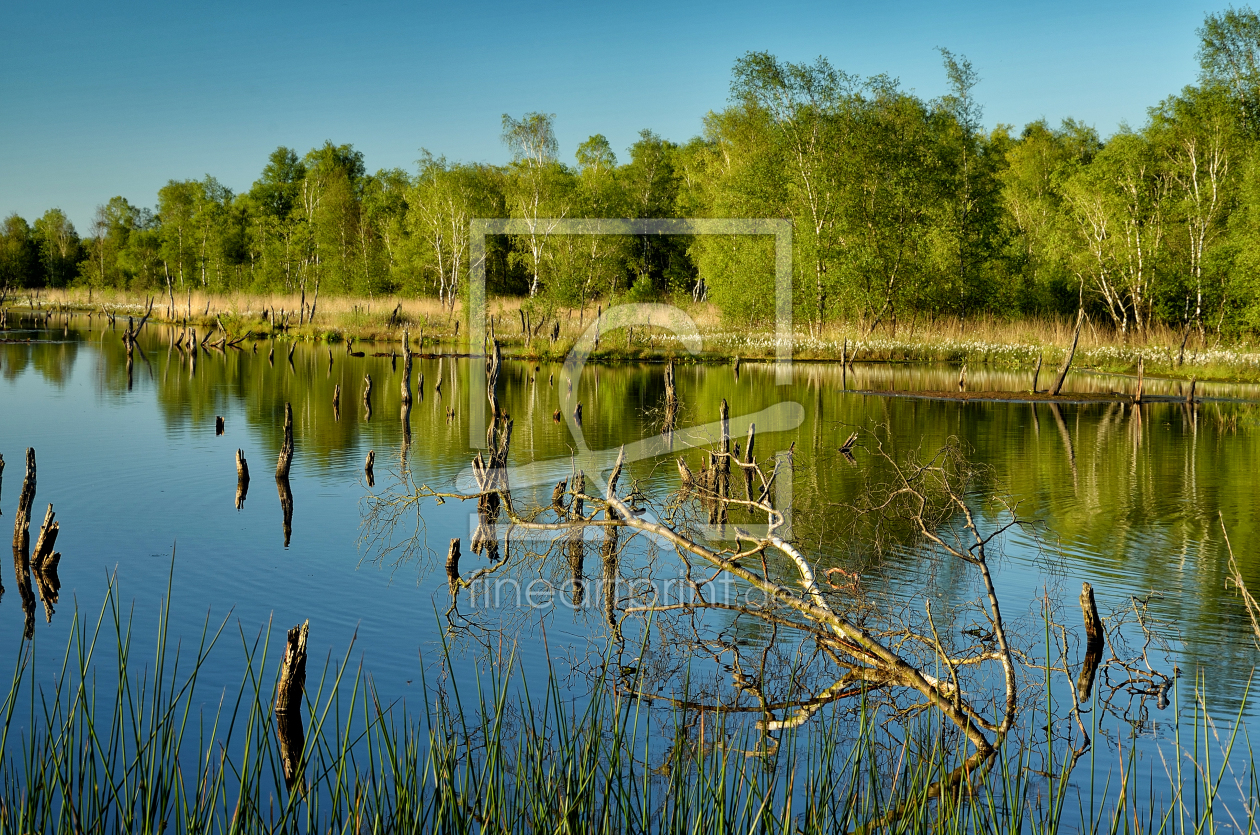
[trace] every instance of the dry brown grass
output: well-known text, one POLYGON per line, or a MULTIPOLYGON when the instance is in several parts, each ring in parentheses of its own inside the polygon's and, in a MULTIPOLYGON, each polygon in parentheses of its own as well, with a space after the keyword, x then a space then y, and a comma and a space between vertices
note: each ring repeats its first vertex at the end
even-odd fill
MULTIPOLYGON (((300 294, 211 293, 193 291, 176 295, 174 317, 201 316, 209 309, 210 314, 225 313, 244 316, 259 315, 264 309, 297 311, 303 301, 300 294)), ((435 299, 394 296, 381 296, 370 299, 321 296, 318 301, 317 318, 334 318, 353 313, 380 314, 387 315, 401 303, 403 315, 411 318, 446 319, 449 313, 435 299)), ((170 299, 165 295, 145 295, 127 291, 69 288, 39 290, 34 296, 37 302, 85 307, 110 306, 139 306, 149 298, 154 298, 155 312, 165 315, 170 299)), ((309 293, 304 300, 309 305, 314 299, 309 293)), ((26 300, 24 295, 18 303, 26 300)))
MULTIPOLYGON (((1066 348, 1071 342, 1075 325, 1075 316, 1058 317, 1039 315, 1016 319, 1003 318, 987 313, 963 320, 956 316, 917 316, 902 321, 896 329, 883 325, 869 332, 860 321, 852 321, 830 324, 823 329, 820 341, 842 341, 847 338, 851 344, 878 341, 930 344, 935 341, 967 342, 1066 348)), ((1122 335, 1108 323, 1087 317, 1083 326, 1079 347, 1085 349, 1108 347, 1114 348, 1181 347, 1184 331, 1159 324, 1137 334, 1122 335)), ((1207 334, 1204 340, 1193 334, 1190 344, 1199 348, 1211 346, 1218 340, 1213 334, 1207 334)))
MULTIPOLYGON (((978 353, 990 361, 993 345, 1017 349, 1008 362, 1027 364, 1043 353, 1047 362, 1071 343, 1075 318, 1041 316, 1010 320, 988 314, 971 318, 914 316, 899 322, 895 330, 887 322, 871 333, 860 320, 829 323, 821 333, 809 334, 807 323, 797 322, 794 350, 799 358, 838 359, 843 350, 856 350, 865 359, 963 359, 978 353)), ((381 296, 373 298, 321 297, 315 323, 289 330, 292 335, 307 337, 334 335, 369 340, 397 339, 398 333, 390 314, 398 308, 406 325, 439 338, 454 336, 456 323, 465 318, 461 304, 452 313, 434 299, 381 296)), ((1156 352, 1171 366, 1182 348, 1184 333, 1161 324, 1125 338, 1106 323, 1086 319, 1079 346, 1081 352, 1101 352, 1114 367, 1122 367, 1139 353, 1146 354, 1149 371, 1156 352)), ((302 298, 295 294, 214 294, 195 292, 177 298, 173 319, 215 322, 215 316, 240 320, 260 319, 263 310, 287 311, 293 324, 302 298)), ((685 300, 680 305, 705 336, 706 349, 720 354, 771 355, 772 327, 751 328, 726 321, 716 305, 685 300)), ((40 290, 30 294, 36 304, 67 305, 82 308, 140 309, 147 300, 138 293, 76 289, 40 290)), ((550 326, 536 327, 545 306, 534 303, 530 322, 539 338, 531 340, 531 350, 549 353, 566 350, 594 320, 597 305, 590 305, 584 310, 553 309, 546 312, 561 322, 561 341, 552 347, 548 338, 550 326)), ((508 346, 525 342, 519 317, 526 298, 491 298, 487 304, 497 337, 508 346)), ((637 355, 644 347, 651 351, 678 347, 670 338, 644 341, 649 332, 636 328, 635 344, 626 344, 624 333, 608 334, 601 341, 601 349, 637 355)), ((1248 344, 1195 333, 1186 342, 1186 358, 1220 347, 1250 351, 1248 344)), ((167 298, 156 296, 154 316, 167 318, 167 298)), ((27 301, 27 295, 10 302, 22 307, 27 301)))

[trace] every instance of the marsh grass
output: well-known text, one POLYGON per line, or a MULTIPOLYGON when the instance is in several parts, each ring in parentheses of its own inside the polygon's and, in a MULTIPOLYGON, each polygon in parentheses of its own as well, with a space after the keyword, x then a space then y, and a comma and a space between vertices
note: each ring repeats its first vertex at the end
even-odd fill
POLYGON ((924 719, 903 732, 899 749, 879 711, 862 702, 771 739, 749 724, 733 727, 711 712, 698 731, 695 714, 624 695, 611 675, 586 698, 573 698, 553 669, 540 693, 531 690, 511 656, 479 676, 470 687, 424 683, 425 704, 385 703, 348 653, 308 679, 301 778, 291 788, 285 783, 271 702, 278 660, 267 656, 268 632, 251 640, 240 634, 244 666, 239 685, 225 689, 205 683, 207 660, 228 637, 230 624, 206 625, 194 646, 180 646, 170 633, 170 608, 161 607, 153 654, 142 658, 133 650, 134 620, 112 585, 96 618, 76 616, 61 659, 37 658, 32 642, 23 645, 3 707, 0 832, 316 832, 795 833, 832 832, 1186 832, 1255 831, 1256 773, 1252 764, 1243 776, 1229 770, 1242 712, 1225 741, 1198 704, 1189 729, 1178 727, 1175 759, 1142 787, 1132 748, 1109 767, 1106 751, 1089 751, 1088 774, 1075 759, 1059 761, 1008 744, 988 769, 960 788, 939 793, 939 781, 964 754, 958 741, 924 719))
MULTIPOLYGON (((1003 318, 988 314, 966 319, 916 316, 894 328, 884 325, 870 332, 860 321, 831 323, 818 332, 795 328, 792 343, 794 359, 834 361, 846 356, 861 362, 937 362, 1029 370, 1042 357, 1045 374, 1052 374, 1072 339, 1074 319, 1050 317, 1003 318)), ((1231 338, 1156 325, 1139 334, 1122 335, 1102 321, 1085 324, 1073 368, 1133 374, 1141 357, 1150 376, 1223 381, 1260 381, 1260 345, 1247 335, 1231 338)), ((466 321, 457 337, 456 323, 467 318, 460 303, 453 312, 432 299, 382 296, 369 299, 333 296, 319 299, 316 320, 274 335, 308 340, 397 342, 404 327, 458 350, 469 350, 466 321)), ((495 334, 507 351, 537 360, 562 360, 597 314, 595 304, 583 310, 548 308, 523 298, 490 298, 487 312, 495 321, 495 334), (527 340, 520 329, 520 308, 530 308, 532 326, 544 315, 560 322, 560 339, 554 343, 547 338, 548 324, 527 340)), ((269 324, 260 319, 263 309, 297 311, 302 298, 295 294, 212 294, 194 292, 177 299, 176 319, 202 327, 217 326, 220 319, 233 335, 249 332, 260 338, 274 334, 269 324)), ((712 303, 678 302, 704 335, 703 361, 734 356, 755 360, 774 357, 778 344, 772 323, 733 327, 712 303)), ((658 328, 637 328, 632 332, 603 333, 594 361, 637 361, 687 355, 678 339, 658 328)), ((121 291, 71 288, 33 291, 10 302, 18 311, 27 306, 55 306, 83 310, 107 306, 122 313, 143 312, 145 296, 121 291)), ((156 299, 154 316, 165 315, 165 301, 156 299)))

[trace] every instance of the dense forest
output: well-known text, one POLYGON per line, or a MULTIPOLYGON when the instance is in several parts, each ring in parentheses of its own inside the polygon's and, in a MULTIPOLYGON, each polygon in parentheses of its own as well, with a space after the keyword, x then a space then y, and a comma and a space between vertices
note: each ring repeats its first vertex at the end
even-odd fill
POLYGON ((621 161, 603 135, 581 142, 571 162, 561 158, 551 115, 503 116, 503 139, 513 155, 507 166, 457 162, 424 151, 414 174, 396 168, 368 174, 361 152, 330 142, 303 155, 283 146, 272 153, 253 187, 238 195, 214 179, 169 181, 150 210, 116 196, 100 207, 84 236, 55 208, 31 223, 14 214, 0 228, 0 287, 119 287, 172 297, 188 290, 432 296, 453 307, 467 285, 470 219, 493 217, 523 218, 536 233, 490 241, 486 266, 492 292, 527 296, 536 304, 582 306, 599 299, 707 298, 735 322, 765 323, 773 310, 773 242, 763 238, 565 237, 546 234, 549 217, 682 217, 791 218, 797 317, 811 328, 857 319, 872 329, 914 316, 1071 314, 1082 304, 1125 336, 1159 323, 1222 333, 1260 329, 1260 17, 1245 7, 1208 17, 1200 29, 1199 81, 1153 107, 1141 128, 1123 126, 1104 142, 1093 128, 1074 121, 983 128, 977 72, 966 58, 940 50, 950 93, 936 100, 922 100, 885 75, 858 79, 824 60, 797 65, 751 52, 734 63, 728 107, 707 115, 703 135, 679 145, 645 129, 621 161))

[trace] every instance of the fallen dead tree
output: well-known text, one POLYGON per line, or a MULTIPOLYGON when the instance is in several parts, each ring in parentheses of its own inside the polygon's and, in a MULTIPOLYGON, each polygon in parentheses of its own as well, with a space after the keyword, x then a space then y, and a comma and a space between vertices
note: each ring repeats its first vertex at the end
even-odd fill
MULTIPOLYGON (((582 530, 603 531, 599 552, 605 577, 616 577, 618 556, 634 536, 677 554, 694 595, 682 601, 623 598, 605 586, 605 613, 616 637, 625 618, 651 618, 654 624, 709 611, 760 621, 767 629, 794 632, 798 641, 816 647, 823 676, 813 691, 782 699, 766 692, 771 683, 736 662, 733 687, 752 698, 751 706, 736 707, 715 699, 687 702, 683 705, 710 712, 738 711, 760 713, 759 729, 768 736, 805 723, 825 706, 880 690, 900 693, 906 709, 935 711, 966 739, 971 752, 933 789, 936 793, 970 780, 983 771, 1012 728, 1019 709, 1015 659, 989 565, 989 544, 1018 521, 1014 517, 984 534, 945 459, 904 466, 885 456, 898 475, 877 511, 894 512, 915 528, 924 543, 974 572, 984 590, 978 604, 989 635, 982 641, 948 639, 929 608, 920 623, 874 629, 852 603, 856 583, 833 583, 838 568, 820 569, 818 558, 782 536, 786 510, 775 507, 768 488, 776 476, 751 456, 736 456, 727 434, 711 455, 705 490, 718 502, 741 513, 721 514, 736 543, 723 547, 702 540, 680 513, 698 498, 679 494, 661 507, 645 506, 637 485, 620 483, 627 467, 624 448, 610 470, 594 478, 580 470, 550 490, 548 506, 518 507, 511 498, 510 422, 501 418, 491 429, 492 455, 474 462, 476 490, 464 493, 410 484, 403 490, 368 496, 367 544, 381 552, 397 546, 396 527, 413 511, 420 530, 424 502, 477 501, 480 523, 473 548, 490 563, 464 575, 457 561, 446 560, 453 595, 497 573, 536 564, 538 542, 563 555, 571 571, 571 595, 580 600, 586 580, 581 566, 582 530), (724 485, 732 463, 763 486, 748 498, 735 498, 724 485), (967 689, 984 667, 996 670, 1000 693, 967 689), (751 593, 734 602, 711 593, 724 577, 751 593), (506 523, 500 535, 493 526, 500 513, 506 523)), ((678 701, 629 679, 626 692, 646 699, 678 701)))

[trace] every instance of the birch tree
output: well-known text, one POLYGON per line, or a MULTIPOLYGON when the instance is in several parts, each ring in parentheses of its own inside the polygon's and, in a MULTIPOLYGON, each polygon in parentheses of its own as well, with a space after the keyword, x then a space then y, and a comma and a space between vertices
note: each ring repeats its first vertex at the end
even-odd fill
POLYGON ((567 200, 572 180, 557 159, 559 146, 554 131, 554 114, 531 112, 518 120, 506 113, 502 115, 503 140, 513 154, 513 161, 508 167, 506 183, 509 208, 513 217, 525 221, 529 232, 520 238, 521 245, 526 249, 524 261, 530 271, 529 294, 531 298, 537 295, 542 285, 542 270, 549 244, 548 236, 555 228, 555 221, 567 216, 569 209, 567 200))

